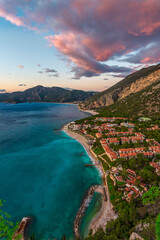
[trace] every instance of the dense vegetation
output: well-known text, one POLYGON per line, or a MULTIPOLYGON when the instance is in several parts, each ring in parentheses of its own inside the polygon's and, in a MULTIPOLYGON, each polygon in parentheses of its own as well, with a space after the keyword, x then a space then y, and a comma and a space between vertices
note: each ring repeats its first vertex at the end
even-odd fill
POLYGON ((23 92, 17 92, 0 94, 0 102, 16 103, 27 102, 61 102, 59 103, 68 102, 76 102, 83 101, 92 96, 96 93, 94 92, 87 92, 79 90, 68 90, 63 88, 55 87, 50 87, 52 88, 40 86, 36 86, 36 87, 29 89, 23 92))
MULTIPOLYGON (((3 203, 0 199, 0 239, 11 240, 12 240, 13 235, 17 229, 18 225, 18 223, 15 224, 10 220, 11 216, 4 211, 3 208, 3 203)), ((16 240, 21 239, 21 236, 17 236, 16 240)))

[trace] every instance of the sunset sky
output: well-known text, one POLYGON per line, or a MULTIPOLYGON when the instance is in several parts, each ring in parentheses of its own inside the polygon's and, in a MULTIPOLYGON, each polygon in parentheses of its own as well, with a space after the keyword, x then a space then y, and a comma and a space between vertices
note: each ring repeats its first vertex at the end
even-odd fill
POLYGON ((122 79, 125 76, 143 67, 160 62, 160 0, 56 0, 0 0, 0 92, 21 91, 37 85, 66 87, 76 89, 101 91, 111 86, 122 79))

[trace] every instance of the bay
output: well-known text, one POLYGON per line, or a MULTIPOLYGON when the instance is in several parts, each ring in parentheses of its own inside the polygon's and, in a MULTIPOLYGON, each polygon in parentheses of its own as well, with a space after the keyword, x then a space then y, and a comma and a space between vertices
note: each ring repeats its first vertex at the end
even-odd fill
POLYGON ((73 239, 73 222, 87 189, 92 185, 101 183, 100 177, 96 168, 85 168, 85 164, 91 161, 83 147, 75 140, 70 137, 60 130, 64 124, 89 116, 89 114, 79 111, 77 106, 69 104, 36 103, 16 104, 1 104, 0 105, 0 199, 5 200, 5 209, 12 217, 13 221, 19 221, 25 216, 32 216, 33 220, 31 232, 37 236, 37 239, 59 239, 65 234, 68 239, 73 239))

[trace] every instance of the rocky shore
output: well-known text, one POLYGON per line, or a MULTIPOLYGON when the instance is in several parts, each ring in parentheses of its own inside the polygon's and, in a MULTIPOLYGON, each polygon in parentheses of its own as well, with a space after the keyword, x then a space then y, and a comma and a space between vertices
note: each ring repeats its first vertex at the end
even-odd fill
POLYGON ((86 210, 89 205, 90 201, 91 202, 93 195, 95 191, 98 186, 92 186, 88 191, 85 198, 84 199, 82 204, 76 216, 74 223, 74 229, 75 237, 78 238, 80 237, 80 226, 82 218, 86 210))

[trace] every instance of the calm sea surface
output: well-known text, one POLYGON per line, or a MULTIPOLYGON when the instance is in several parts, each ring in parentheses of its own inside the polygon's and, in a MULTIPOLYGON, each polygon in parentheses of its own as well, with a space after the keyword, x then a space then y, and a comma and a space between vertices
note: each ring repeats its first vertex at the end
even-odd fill
POLYGON ((88 114, 79 111, 75 105, 39 103, 13 105, 11 104, 0 104, 0 199, 5 200, 5 209, 12 217, 13 221, 20 221, 25 215, 34 217, 31 232, 36 234, 38 240, 43 239, 59 239, 65 234, 69 239, 73 237, 73 223, 77 211, 83 199, 86 190, 92 185, 100 183, 100 177, 96 168, 86 168, 83 166, 91 160, 82 146, 59 129, 66 123, 89 116, 88 114))

